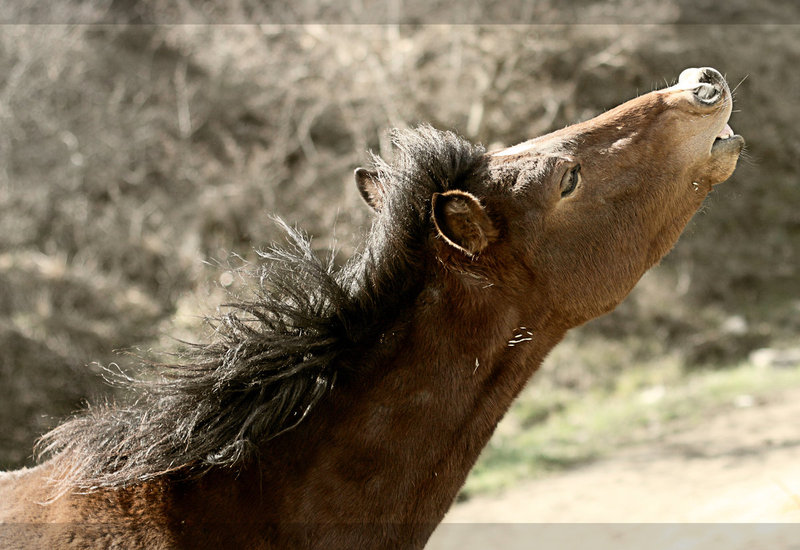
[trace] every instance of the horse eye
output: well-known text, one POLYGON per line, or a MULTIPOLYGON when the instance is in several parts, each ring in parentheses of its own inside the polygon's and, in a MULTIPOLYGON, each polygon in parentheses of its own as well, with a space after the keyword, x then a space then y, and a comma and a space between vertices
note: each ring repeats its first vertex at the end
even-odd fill
POLYGON ((581 179, 580 172, 580 165, 578 164, 569 170, 563 175, 561 183, 561 197, 563 198, 569 195, 574 191, 581 179))

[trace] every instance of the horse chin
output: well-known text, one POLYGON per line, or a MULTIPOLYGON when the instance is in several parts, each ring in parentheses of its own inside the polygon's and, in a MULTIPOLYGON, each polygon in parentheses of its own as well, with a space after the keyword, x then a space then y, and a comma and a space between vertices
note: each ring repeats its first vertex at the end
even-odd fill
POLYGON ((745 142, 744 138, 739 135, 731 135, 724 138, 716 138, 712 145, 708 162, 703 167, 703 175, 702 179, 712 185, 721 183, 729 178, 732 174, 737 164, 738 159, 743 149, 745 142))

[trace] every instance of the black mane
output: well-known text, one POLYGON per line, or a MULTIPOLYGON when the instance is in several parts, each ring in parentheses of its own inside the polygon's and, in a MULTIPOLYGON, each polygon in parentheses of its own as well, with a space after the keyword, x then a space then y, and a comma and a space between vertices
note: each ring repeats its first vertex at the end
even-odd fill
POLYGON ((171 472, 201 472, 212 466, 236 466, 253 454, 264 442, 298 425, 333 385, 341 370, 343 356, 355 357, 369 348, 397 313, 421 288, 426 256, 424 249, 430 230, 430 200, 433 193, 459 187, 484 166, 484 150, 452 134, 426 126, 393 134, 399 155, 391 165, 375 156, 374 160, 387 195, 363 249, 338 271, 331 260, 318 258, 303 235, 284 225, 290 244, 263 252, 263 265, 257 270, 252 300, 230 305, 229 313, 215 320, 216 335, 213 343, 193 346, 185 360, 177 365, 144 365, 142 375, 135 378, 116 372, 112 381, 128 388, 130 400, 91 407, 44 435, 37 445, 38 454, 52 456, 55 468, 53 477, 59 491, 122 487, 171 472))

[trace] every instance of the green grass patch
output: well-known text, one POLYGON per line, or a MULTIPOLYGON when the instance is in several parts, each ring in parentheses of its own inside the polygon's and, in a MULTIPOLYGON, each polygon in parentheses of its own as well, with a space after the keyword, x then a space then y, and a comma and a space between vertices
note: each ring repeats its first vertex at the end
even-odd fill
POLYGON ((697 371, 687 375, 677 360, 669 359, 621 373, 612 388, 602 384, 583 392, 554 387, 547 379, 538 387, 536 377, 517 401, 482 454, 466 483, 460 498, 464 499, 476 494, 503 490, 521 479, 538 477, 550 472, 572 468, 609 455, 621 446, 657 440, 664 435, 701 422, 704 417, 726 407, 746 406, 775 395, 785 388, 800 385, 800 366, 784 369, 764 369, 745 363, 723 370, 697 371))

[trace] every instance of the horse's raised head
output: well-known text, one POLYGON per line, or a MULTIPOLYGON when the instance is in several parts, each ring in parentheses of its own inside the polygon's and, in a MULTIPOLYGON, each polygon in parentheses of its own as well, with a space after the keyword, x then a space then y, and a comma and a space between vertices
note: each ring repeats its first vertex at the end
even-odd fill
POLYGON ((638 97, 588 121, 492 154, 491 172, 508 184, 506 201, 521 208, 508 229, 507 240, 516 240, 517 259, 528 264, 533 277, 545 282, 552 307, 563 314, 570 325, 583 322, 616 306, 645 272, 671 249, 685 226, 713 186, 731 176, 745 141, 726 125, 732 109, 732 94, 722 75, 712 68, 683 70, 676 85, 638 97))
POLYGON ((645 271, 669 251, 710 190, 732 174, 745 141, 726 125, 732 109, 732 93, 720 73, 710 68, 683 70, 676 85, 641 96, 589 120, 503 150, 477 155, 472 150, 465 163, 461 154, 442 159, 442 151, 425 150, 426 140, 418 137, 411 145, 400 143, 401 152, 413 160, 413 170, 403 169, 391 176, 387 167, 374 171, 357 169, 356 180, 364 198, 379 213, 395 194, 406 195, 390 217, 402 216, 398 209, 417 210, 428 217, 429 244, 447 273, 472 288, 502 290, 536 306, 529 314, 545 315, 569 328, 612 309, 624 298, 645 271), (413 181, 402 191, 396 190, 398 179, 413 181))

